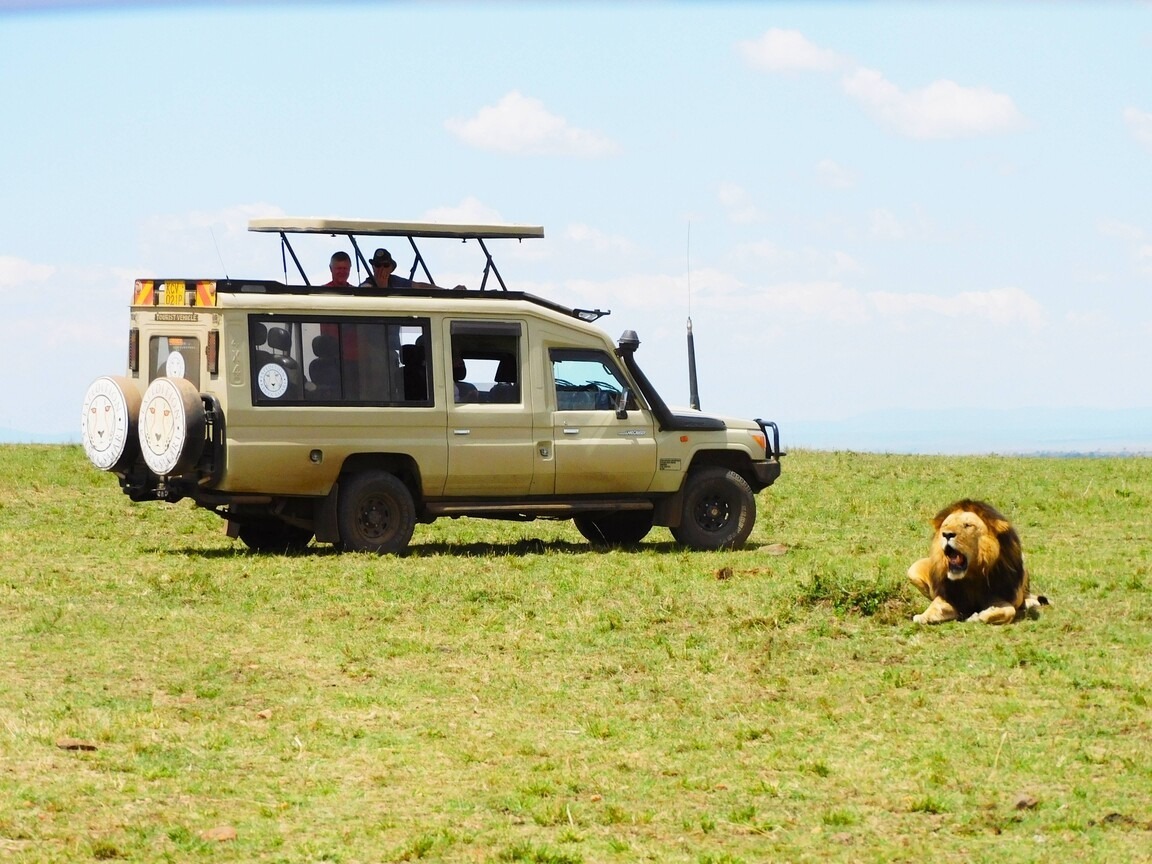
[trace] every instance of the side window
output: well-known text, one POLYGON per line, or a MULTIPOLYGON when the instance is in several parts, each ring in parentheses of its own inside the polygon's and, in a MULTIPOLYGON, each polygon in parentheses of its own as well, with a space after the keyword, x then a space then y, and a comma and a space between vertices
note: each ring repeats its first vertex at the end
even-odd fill
POLYGON ((428 332, 428 322, 402 322, 365 318, 324 320, 259 318, 253 317, 250 321, 254 404, 400 405, 409 404, 427 404, 426 371, 423 390, 418 386, 419 376, 410 351, 428 332))
POLYGON ((149 381, 162 376, 173 378, 185 378, 199 389, 200 383, 200 341, 197 337, 152 336, 149 343, 149 381))
POLYGON ((517 322, 466 321, 454 321, 451 325, 451 341, 453 389, 453 400, 458 403, 521 404, 523 399, 522 385, 521 346, 522 325, 517 322))
POLYGON ((250 343, 253 353, 253 396, 256 403, 299 401, 303 390, 303 376, 300 359, 300 329, 298 324, 280 320, 250 321, 250 343))
MULTIPOLYGON (((628 386, 609 354, 602 351, 578 349, 554 349, 549 351, 556 391, 557 410, 615 410, 620 393, 628 386)), ((630 411, 636 409, 635 397, 630 391, 627 407, 630 411)))

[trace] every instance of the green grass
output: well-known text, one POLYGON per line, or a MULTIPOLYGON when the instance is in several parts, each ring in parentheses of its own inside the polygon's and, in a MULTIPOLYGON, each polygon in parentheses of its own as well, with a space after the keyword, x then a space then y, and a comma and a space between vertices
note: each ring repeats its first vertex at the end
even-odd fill
POLYGON ((1148 659, 1152 577, 1152 460, 888 456, 800 451, 788 456, 779 486, 759 495, 759 521, 746 550, 684 553, 658 528, 638 551, 593 552, 568 523, 509 524, 463 520, 420 526, 406 558, 336 555, 323 546, 293 557, 251 555, 224 535, 221 520, 190 505, 133 504, 74 447, 0 447, 0 861, 233 861, 704 862, 1152 860, 1152 664, 1148 659), (1016 521, 1034 584, 1055 604, 1038 619, 1000 628, 955 624, 923 629, 908 620, 927 603, 903 582, 907 565, 927 550, 930 517, 949 500, 984 497, 1016 521), (95 744, 96 750, 60 749, 66 736, 95 744), (234 827, 235 839, 209 840, 206 831, 234 827))

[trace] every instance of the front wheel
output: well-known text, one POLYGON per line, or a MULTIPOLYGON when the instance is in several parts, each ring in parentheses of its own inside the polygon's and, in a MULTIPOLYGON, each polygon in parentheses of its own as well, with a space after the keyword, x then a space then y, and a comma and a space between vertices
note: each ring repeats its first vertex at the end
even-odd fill
POLYGON ((670 531, 679 543, 694 549, 708 551, 741 546, 747 539, 755 523, 756 513, 755 497, 748 483, 737 472, 720 467, 710 467, 691 472, 685 482, 681 523, 670 531))
POLYGON ((371 471, 356 475, 341 484, 337 510, 337 517, 341 548, 348 551, 367 551, 382 554, 399 554, 406 548, 413 534, 416 518, 414 500, 408 488, 396 475, 381 471, 371 471))
POLYGON ((583 513, 576 515, 573 519, 576 529, 595 547, 630 546, 640 543, 653 527, 653 512, 649 510, 634 510, 611 512, 583 513))

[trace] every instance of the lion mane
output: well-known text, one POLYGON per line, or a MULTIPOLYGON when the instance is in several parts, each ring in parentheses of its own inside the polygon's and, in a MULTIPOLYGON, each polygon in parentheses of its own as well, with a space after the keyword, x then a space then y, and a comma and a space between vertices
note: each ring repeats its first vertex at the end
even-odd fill
POLYGON ((932 521, 935 532, 928 558, 917 560, 908 570, 908 578, 931 602, 927 609, 912 619, 918 623, 934 624, 953 620, 978 621, 991 624, 1009 623, 1047 603, 1047 598, 1032 596, 1017 532, 1006 518, 992 506, 982 501, 964 499, 953 503, 936 514, 932 521))

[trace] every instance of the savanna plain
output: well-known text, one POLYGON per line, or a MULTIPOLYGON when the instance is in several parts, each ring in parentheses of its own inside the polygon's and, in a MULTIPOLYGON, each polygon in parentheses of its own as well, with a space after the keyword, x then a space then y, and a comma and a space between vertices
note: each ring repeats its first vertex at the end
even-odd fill
POLYGON ((639 548, 593 551, 566 522, 443 521, 419 527, 406 557, 339 554, 321 545, 294 556, 256 555, 225 536, 221 519, 189 504, 133 504, 73 446, 0 446, 0 859, 13 862, 136 861, 390 862, 911 862, 1152 861, 1152 664, 1149 660, 1152 572, 1152 460, 1145 458, 935 457, 800 451, 787 455, 779 484, 758 496, 759 518, 747 548, 713 553, 684 552, 659 528, 639 548), (1037 619, 997 628, 974 624, 916 625, 909 619, 927 604, 903 579, 909 563, 927 552, 932 514, 962 496, 986 499, 1017 524, 1034 587, 1053 602, 1037 619))

